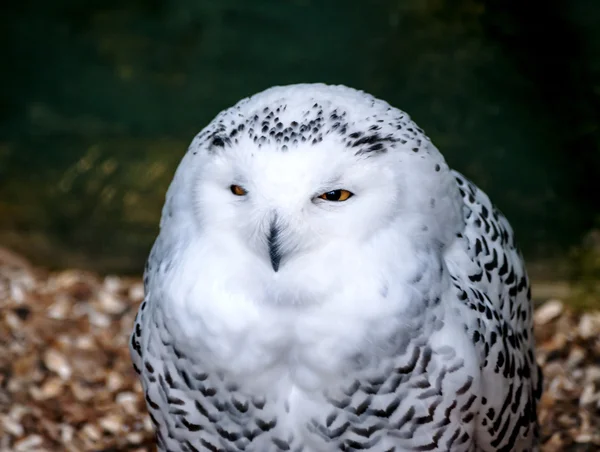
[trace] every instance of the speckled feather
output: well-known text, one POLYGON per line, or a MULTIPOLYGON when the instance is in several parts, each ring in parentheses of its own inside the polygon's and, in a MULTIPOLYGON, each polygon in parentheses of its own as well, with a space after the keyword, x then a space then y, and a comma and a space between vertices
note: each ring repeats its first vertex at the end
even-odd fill
POLYGON ((163 211, 161 230, 147 263, 145 274, 146 297, 140 308, 131 339, 131 353, 136 371, 140 374, 160 450, 169 451, 460 451, 537 451, 536 403, 540 395, 541 377, 533 355, 532 312, 527 275, 509 223, 474 184, 448 168, 440 153, 406 114, 369 95, 346 87, 315 84, 273 88, 250 98, 219 114, 193 141, 174 178, 163 211), (284 259, 280 271, 273 273, 263 237, 276 217, 284 259), (315 204, 314 194, 334 188, 345 182, 356 189, 351 203, 315 204), (242 202, 226 191, 229 184, 243 182, 252 188, 242 202))

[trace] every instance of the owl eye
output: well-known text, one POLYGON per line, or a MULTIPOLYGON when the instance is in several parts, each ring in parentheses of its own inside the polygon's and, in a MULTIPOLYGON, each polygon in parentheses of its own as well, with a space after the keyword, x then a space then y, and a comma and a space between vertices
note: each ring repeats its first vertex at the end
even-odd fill
POLYGON ((245 196, 247 193, 247 191, 242 187, 238 185, 231 185, 230 188, 230 190, 234 195, 239 196, 245 196))
POLYGON ((347 190, 339 189, 321 194, 318 198, 323 199, 328 201, 339 202, 345 201, 350 198, 354 194, 347 190))

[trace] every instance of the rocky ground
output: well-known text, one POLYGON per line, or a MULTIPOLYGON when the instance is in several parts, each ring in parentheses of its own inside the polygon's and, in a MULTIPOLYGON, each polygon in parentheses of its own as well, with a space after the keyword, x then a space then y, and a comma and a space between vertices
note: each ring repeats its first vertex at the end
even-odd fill
MULTIPOLYGON (((128 354, 128 337, 143 290, 140 280, 115 277, 102 278, 94 274, 73 270, 51 273, 32 267, 17 256, 0 250, 0 451, 154 451, 151 424, 146 413, 140 385, 132 369, 128 354)), ((573 314, 559 300, 549 300, 537 308, 535 317, 539 359, 545 373, 545 390, 539 408, 543 444, 542 451, 600 451, 600 312, 573 314)))

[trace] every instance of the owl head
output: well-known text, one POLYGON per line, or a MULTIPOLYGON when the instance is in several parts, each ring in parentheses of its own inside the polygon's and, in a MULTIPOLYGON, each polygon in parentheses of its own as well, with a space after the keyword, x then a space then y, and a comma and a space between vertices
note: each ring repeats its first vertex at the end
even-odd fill
POLYGON ((454 178, 439 151, 407 114, 368 94, 348 87, 319 84, 300 84, 271 88, 241 101, 221 113, 194 138, 176 173, 168 193, 161 222, 161 234, 167 233, 186 244, 199 235, 223 246, 223 254, 236 249, 257 267, 278 274, 294 267, 294 262, 310 263, 312 258, 328 256, 344 256, 349 251, 395 238, 419 246, 445 247, 461 227, 460 199, 454 178))

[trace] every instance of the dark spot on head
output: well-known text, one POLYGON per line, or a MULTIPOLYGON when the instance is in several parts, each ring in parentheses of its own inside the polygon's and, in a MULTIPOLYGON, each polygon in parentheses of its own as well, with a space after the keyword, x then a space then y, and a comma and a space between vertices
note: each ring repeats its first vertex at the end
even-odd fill
POLYGON ((224 146, 230 143, 229 138, 216 135, 212 140, 211 145, 217 147, 226 147, 224 146))
POLYGON ((356 141, 352 143, 352 147, 358 147, 364 145, 369 145, 369 147, 366 147, 360 150, 356 153, 357 155, 367 153, 370 151, 373 151, 377 153, 384 152, 387 150, 384 146, 379 147, 373 145, 380 143, 391 143, 392 145, 398 140, 391 135, 383 137, 376 132, 374 134, 365 136, 356 140, 356 141))

